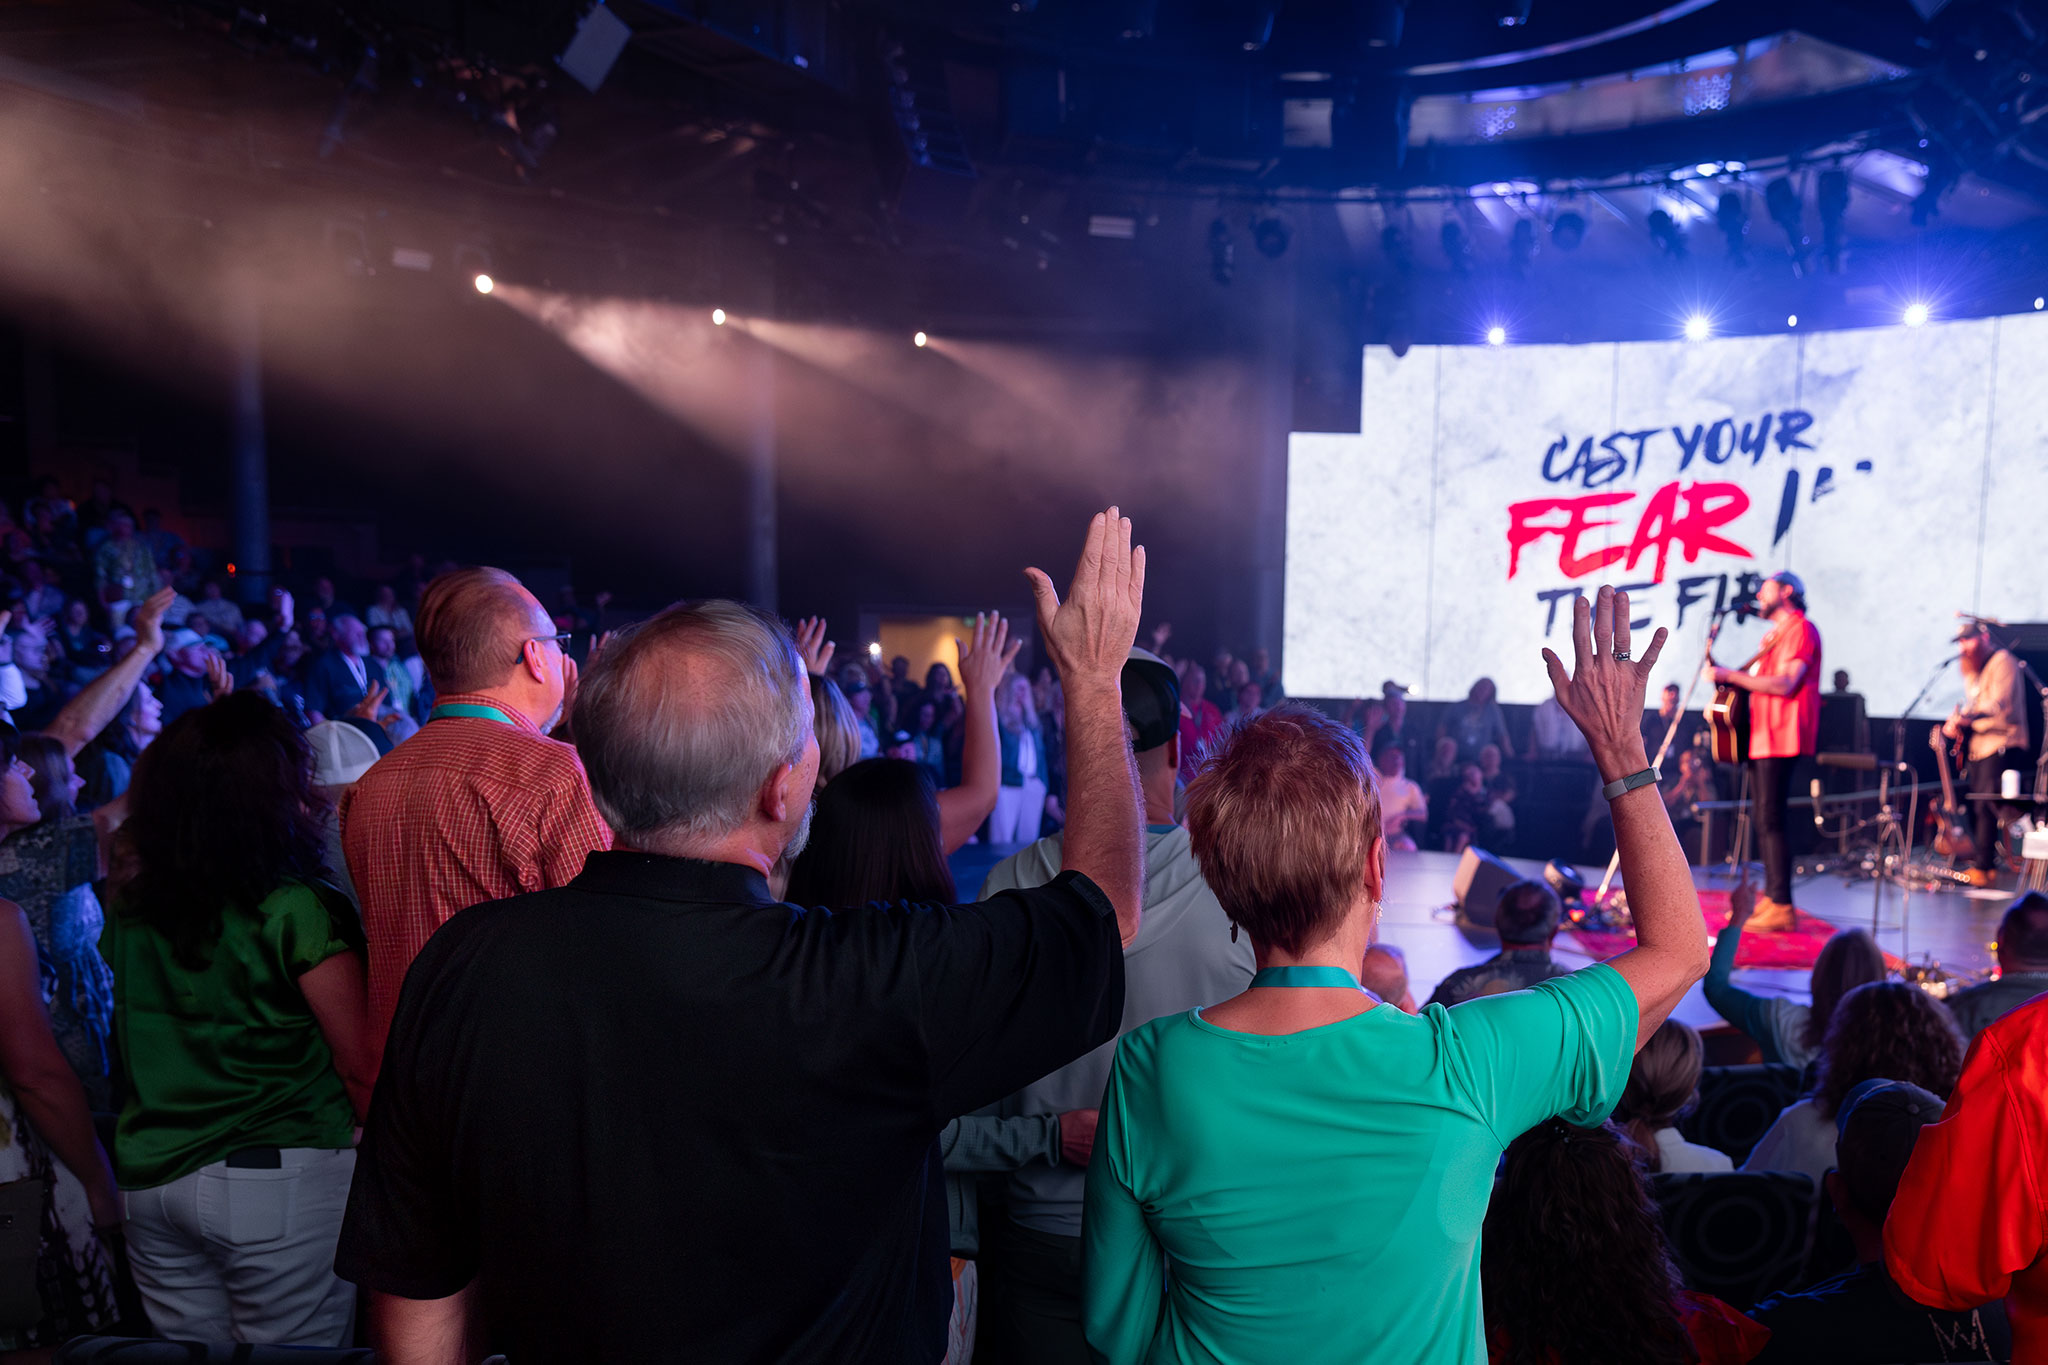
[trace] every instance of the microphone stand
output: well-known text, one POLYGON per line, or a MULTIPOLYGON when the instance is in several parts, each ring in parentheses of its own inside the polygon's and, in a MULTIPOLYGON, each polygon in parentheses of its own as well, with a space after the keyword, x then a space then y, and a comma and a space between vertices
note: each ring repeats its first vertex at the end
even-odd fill
MULTIPOLYGON (((1656 753, 1651 759, 1651 766, 1661 777, 1663 764, 1688 711, 1694 694, 1698 687, 1724 618, 1733 611, 1733 606, 1716 609, 1711 617, 1700 667, 1694 670, 1680 705, 1668 726, 1656 753)), ((1593 897, 1593 904, 1599 905, 1605 897, 1618 870, 1619 853, 1617 848, 1593 897)), ((2044 705, 2048 705, 2048 698, 2044 698, 2044 705)))
POLYGON ((1917 822, 1918 782, 1914 782, 1907 821, 1902 825, 1890 800, 1889 787, 1894 772, 1913 776, 1913 767, 1905 761, 1905 724, 1953 662, 1953 657, 1938 664, 1914 697, 1894 722, 1894 757, 1891 764, 1880 766, 1877 846, 1873 874, 1872 936, 1880 928, 1882 893, 1887 882, 1897 885, 1901 898, 1901 959, 1907 957, 1911 880, 1908 873, 1914 827, 1917 822), (1887 847, 1896 844, 1895 850, 1888 855, 1887 847))

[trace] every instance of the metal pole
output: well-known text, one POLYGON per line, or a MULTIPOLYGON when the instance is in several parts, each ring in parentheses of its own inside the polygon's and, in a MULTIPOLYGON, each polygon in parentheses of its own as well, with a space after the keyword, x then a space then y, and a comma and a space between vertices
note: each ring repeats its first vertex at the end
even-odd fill
POLYGON ((270 515, 261 363, 261 320, 259 296, 252 282, 243 282, 230 290, 229 332, 232 349, 232 545, 236 569, 235 592, 245 604, 260 605, 267 601, 272 579, 270 515))

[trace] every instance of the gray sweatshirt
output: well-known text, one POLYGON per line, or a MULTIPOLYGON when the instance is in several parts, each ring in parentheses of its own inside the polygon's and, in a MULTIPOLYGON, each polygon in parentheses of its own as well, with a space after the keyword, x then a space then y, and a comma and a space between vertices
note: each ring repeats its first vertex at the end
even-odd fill
MULTIPOLYGON (((1227 915, 1200 875, 1185 827, 1156 825, 1148 827, 1143 912, 1139 936, 1125 951, 1125 1001, 1119 1036, 1156 1018, 1216 1003, 1247 989, 1256 966, 1248 935, 1232 942, 1227 915)), ((1008 1185, 1010 1214, 1016 1222, 1040 1232, 1079 1237, 1086 1173, 1076 1166, 1035 1164, 1012 1172, 1008 1185)), ((1003 1115, 1044 1115, 1099 1107, 1114 1058, 1113 1040, 1000 1102, 997 1110, 1003 1115)), ((982 900, 1003 890, 1047 884, 1062 870, 1059 834, 1038 841, 994 868, 981 889, 982 900)))

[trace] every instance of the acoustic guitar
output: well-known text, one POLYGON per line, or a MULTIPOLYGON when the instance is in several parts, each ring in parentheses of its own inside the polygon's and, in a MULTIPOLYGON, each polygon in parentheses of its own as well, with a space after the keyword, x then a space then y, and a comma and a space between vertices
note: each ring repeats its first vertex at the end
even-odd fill
POLYGON ((1935 752, 1942 793, 1941 804, 1933 814, 1936 826, 1932 847, 1939 856, 1957 859, 1973 859, 1976 851, 1963 808, 1957 797, 1948 744, 1939 726, 1930 733, 1930 742, 1935 752))
MULTIPOLYGON (((1714 695, 1704 710, 1712 759, 1718 763, 1739 763, 1747 760, 1750 734, 1750 695, 1747 690, 1725 683, 1716 685, 1714 695)), ((1724 618, 1717 618, 1710 627, 1706 643, 1706 656, 1709 662, 1724 618)))

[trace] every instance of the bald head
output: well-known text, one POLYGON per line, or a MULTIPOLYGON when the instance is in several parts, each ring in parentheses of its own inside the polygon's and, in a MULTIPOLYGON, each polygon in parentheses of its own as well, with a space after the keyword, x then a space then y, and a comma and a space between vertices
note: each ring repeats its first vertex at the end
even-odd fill
POLYGON ((803 664, 788 631, 772 618, 738 603, 714 600, 674 605, 605 648, 578 685, 573 729, 595 803, 622 842, 655 851, 680 852, 727 835, 754 819, 762 787, 785 765, 801 766, 812 749, 812 704, 803 664))
POLYGON ((1361 983, 1376 996, 1410 1014, 1418 1013, 1412 996, 1405 956, 1400 949, 1390 944, 1377 943, 1368 948, 1362 964, 1361 983))
POLYGON ((423 592, 415 630, 418 650, 437 694, 445 695, 483 691, 502 686, 520 665, 525 641, 554 633, 554 628, 543 607, 512 575, 498 568, 478 567, 451 571, 435 578, 423 592))

